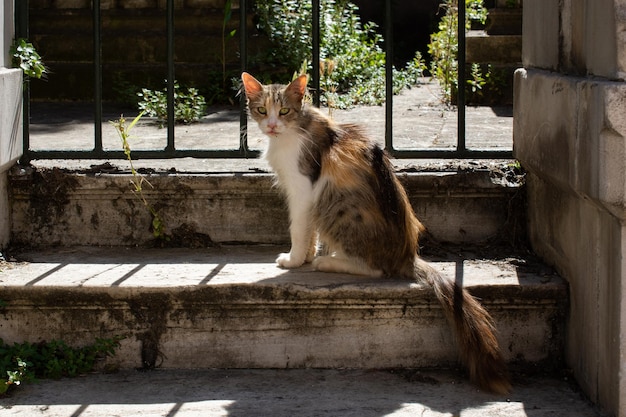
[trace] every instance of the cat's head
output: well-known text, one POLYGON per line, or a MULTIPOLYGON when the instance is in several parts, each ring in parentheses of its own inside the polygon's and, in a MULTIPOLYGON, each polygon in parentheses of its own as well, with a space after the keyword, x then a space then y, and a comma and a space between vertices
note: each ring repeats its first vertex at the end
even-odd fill
POLYGON ((303 100, 306 92, 307 76, 303 75, 299 76, 287 86, 278 84, 264 85, 248 73, 244 72, 242 78, 244 88, 247 99, 249 113, 253 119, 257 122, 262 132, 270 137, 276 137, 286 132, 293 127, 297 127, 297 120, 303 106, 303 100))

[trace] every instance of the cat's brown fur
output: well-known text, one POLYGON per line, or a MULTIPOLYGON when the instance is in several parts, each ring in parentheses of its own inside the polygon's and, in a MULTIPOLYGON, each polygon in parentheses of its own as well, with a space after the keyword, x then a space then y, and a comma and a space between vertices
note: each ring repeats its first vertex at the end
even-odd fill
POLYGON ((379 276, 403 277, 431 285, 455 331, 461 358, 468 368, 471 380, 484 389, 498 393, 507 393, 510 389, 505 364, 499 348, 492 319, 485 309, 465 290, 451 280, 443 277, 431 266, 417 255, 419 233, 425 229, 414 214, 405 191, 395 175, 387 154, 356 125, 337 125, 317 109, 305 103, 306 76, 301 76, 288 85, 263 85, 246 72, 242 76, 250 113, 270 140, 265 156, 275 172, 278 184, 286 195, 290 213, 291 251, 278 257, 277 262, 281 267, 294 268, 311 261, 317 270, 379 276), (321 249, 316 257, 316 241, 321 249))

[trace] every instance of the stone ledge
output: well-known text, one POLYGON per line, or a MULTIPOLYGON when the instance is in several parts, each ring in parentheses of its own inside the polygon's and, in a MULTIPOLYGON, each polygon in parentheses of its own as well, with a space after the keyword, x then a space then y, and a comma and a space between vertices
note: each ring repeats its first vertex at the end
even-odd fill
POLYGON ((0 96, 0 173, 6 172, 11 166, 22 154, 23 145, 22 140, 22 73, 21 69, 8 69, 0 67, 0 90, 2 93, 0 96))
POLYGON ((23 153, 22 130, 22 69, 8 69, 0 67, 0 183, 0 251, 9 243, 11 223, 11 211, 8 194, 8 180, 7 171, 23 153))
MULTIPOLYGON (((69 173, 59 169, 45 170, 22 169, 17 167, 10 179, 13 223, 11 241, 17 245, 146 245, 154 239, 150 231, 151 215, 132 192, 129 182, 132 178, 128 173, 109 174, 101 173, 69 173)), ((169 233, 175 235, 177 230, 186 232, 182 238, 202 237, 204 241, 282 244, 288 243, 288 214, 277 189, 272 186, 272 175, 263 173, 233 174, 181 174, 164 172, 146 176, 154 188, 144 187, 145 195, 165 222, 169 233)), ((402 173, 398 175, 404 184, 418 216, 437 240, 453 242, 477 242, 501 233, 510 219, 509 202, 519 190, 520 184, 511 184, 494 177, 489 169, 470 172, 444 172, 402 173)))
MULTIPOLYGON (((29 262, 5 264, 0 271, 0 299, 4 300, 2 331, 5 342, 61 338, 71 344, 87 344, 95 338, 125 335, 120 352, 114 360, 121 367, 138 367, 153 348, 166 368, 215 367, 235 368, 334 367, 368 368, 387 367, 444 366, 455 363, 457 354, 451 334, 439 305, 430 289, 407 281, 378 279, 314 272, 308 266, 292 271, 279 270, 272 261, 282 248, 269 246, 202 249, 65 248, 19 254, 29 262)), ((562 352, 562 319, 567 303, 567 285, 556 275, 542 273, 543 267, 522 261, 457 258, 434 261, 435 267, 454 277, 479 298, 494 317, 506 360, 526 363, 549 362, 560 363, 562 352)))

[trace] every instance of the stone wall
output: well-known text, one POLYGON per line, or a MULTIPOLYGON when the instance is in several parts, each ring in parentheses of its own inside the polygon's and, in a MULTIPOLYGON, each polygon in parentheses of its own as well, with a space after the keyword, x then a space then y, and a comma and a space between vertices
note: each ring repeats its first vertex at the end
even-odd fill
POLYGON ((9 244, 11 219, 10 215, 7 184, 8 184, 7 171, 22 154, 22 106, 21 102, 22 94, 22 70, 9 69, 10 63, 10 46, 13 36, 13 2, 4 2, 4 6, 0 8, 0 22, 3 28, 0 32, 0 251, 9 244))
POLYGON ((554 265, 570 284, 571 297, 566 354, 568 362, 581 386, 591 399, 613 415, 626 416, 626 232, 624 226, 626 218, 626 40, 623 35, 626 25, 626 3, 622 0, 589 0, 577 2, 546 2, 539 0, 526 0, 524 5, 523 32, 523 68, 515 74, 514 153, 529 172, 529 232, 534 250, 554 265))
MULTIPOLYGON (((130 91, 139 87, 163 89, 167 75, 167 34, 165 0, 101 0, 101 55, 103 70, 103 96, 105 100, 125 101, 124 94, 134 94, 130 91)), ((93 21, 90 1, 80 0, 53 1, 49 0, 32 0, 29 9, 30 38, 52 71, 47 82, 33 85, 30 96, 34 99, 75 100, 92 98, 94 85, 93 66, 93 21)), ((234 2, 232 16, 223 32, 224 0, 176 0, 174 4, 175 48, 174 54, 176 78, 184 85, 200 88, 203 94, 210 97, 212 91, 222 88, 223 69, 221 61, 225 61, 227 84, 226 90, 230 88, 230 77, 239 73, 239 36, 221 36, 233 30, 239 31, 239 13, 238 2, 234 2), (223 55, 222 41, 225 47, 223 55)), ((256 30, 250 12, 247 26, 249 32, 248 53, 251 57, 259 53, 268 43, 256 30)))
MULTIPOLYGON (((163 88, 167 73, 166 0, 101 0, 102 31, 103 94, 105 100, 124 100, 131 87, 163 88)), ((93 96, 93 27, 91 11, 91 0, 30 0, 29 7, 30 37, 52 72, 47 82, 34 84, 30 96, 35 100, 91 100, 93 96)), ((223 31, 224 6, 225 0, 174 0, 175 50, 175 76, 184 85, 196 87, 209 99, 220 89, 228 95, 234 95, 230 85, 230 77, 238 75, 240 69, 239 54, 239 1, 233 1, 233 14, 223 31), (227 85, 222 89, 223 59, 226 63, 227 85), (237 30, 235 37, 227 37, 222 51, 222 34, 237 30)), ((419 2, 402 2, 394 7, 394 35, 395 65, 402 66, 413 57, 418 49, 426 56, 426 46, 438 20, 439 0, 423 0, 419 2)), ((254 1, 248 3, 248 59, 251 71, 267 73, 273 71, 291 74, 292 69, 263 64, 259 57, 268 51, 270 44, 266 37, 255 28, 254 1)), ((371 20, 380 25, 379 32, 384 33, 384 1, 355 0, 361 11, 363 22, 371 20)))

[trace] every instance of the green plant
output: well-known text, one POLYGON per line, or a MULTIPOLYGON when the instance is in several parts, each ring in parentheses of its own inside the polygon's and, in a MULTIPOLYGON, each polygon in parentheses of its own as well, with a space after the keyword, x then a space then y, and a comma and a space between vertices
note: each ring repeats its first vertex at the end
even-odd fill
MULTIPOLYGON (((355 5, 345 0, 320 0, 320 21, 323 22, 320 28, 320 83, 323 90, 320 95, 321 102, 335 108, 344 108, 357 104, 377 105, 385 101, 385 53, 381 46, 383 39, 375 30, 376 26, 373 22, 362 24, 355 5)), ((311 2, 303 2, 296 0, 279 1, 275 0, 260 0, 256 4, 260 27, 269 37, 273 44, 268 61, 293 70, 299 68, 302 62, 311 62, 311 21, 312 15, 311 2)), ((402 89, 417 82, 416 74, 422 72, 425 67, 420 56, 416 55, 416 60, 409 63, 407 68, 403 70, 394 69, 394 81, 393 90, 397 93, 402 89)), ((310 65, 306 71, 312 70, 310 65)))
POLYGON ((46 77, 48 73, 48 69, 44 64, 41 57, 36 50, 32 43, 23 38, 20 38, 15 40, 10 50, 12 57, 14 66, 22 69, 24 73, 27 77, 40 79, 46 77))
POLYGON ((65 342, 57 340, 36 343, 26 342, 9 345, 0 338, 0 374, 7 376, 0 381, 0 394, 5 394, 10 388, 38 378, 50 378, 73 377, 89 372, 93 369, 98 360, 114 355, 115 351, 123 337, 118 336, 113 338, 96 338, 94 344, 77 348, 68 346, 65 342))
POLYGON ((28 364, 17 357, 12 361, 16 364, 11 366, 7 368, 3 368, 6 374, 6 380, 0 378, 0 395, 4 395, 11 387, 20 385, 23 381, 27 380, 27 369, 28 364))
POLYGON ((468 21, 468 29, 471 22, 477 22, 483 25, 485 24, 488 15, 488 11, 484 5, 483 0, 466 0, 466 17, 468 21))
MULTIPOLYGON (((446 12, 438 24, 438 31, 432 34, 428 49, 431 56, 431 75, 438 80, 443 94, 442 100, 449 105, 458 88, 458 0, 445 0, 440 7, 446 12)), ((470 76, 466 81, 470 91, 479 95, 489 76, 489 72, 483 73, 479 65, 475 64, 471 66, 470 76)), ((482 0, 466 0, 466 17, 473 13, 481 19, 486 19, 486 10, 482 5, 482 0), (471 12, 467 11, 469 6, 471 12)), ((465 26, 468 30, 470 23, 467 18, 465 26)))
MULTIPOLYGON (((199 120, 204 113, 206 103, 204 97, 199 94, 197 89, 191 88, 182 89, 176 81, 174 84, 174 118, 176 123, 191 123, 199 120)), ((138 104, 139 110, 151 117, 156 117, 161 127, 167 123, 167 89, 161 91, 144 88, 137 95, 141 98, 138 104)))
POLYGON ((152 184, 143 176, 138 173, 134 166, 131 154, 131 150, 129 140, 131 138, 130 131, 137 123, 143 115, 143 111, 126 127, 126 119, 121 115, 117 121, 110 122, 115 128, 122 142, 124 153, 130 165, 132 177, 131 181, 132 191, 148 210, 152 217, 151 227, 154 237, 160 240, 168 241, 169 237, 166 233, 166 227, 165 223, 156 210, 147 200, 143 191, 145 183, 153 188, 152 184))
POLYGON ((471 90, 475 94, 481 94, 483 86, 487 83, 487 75, 484 75, 481 69, 479 64, 473 63, 471 66, 470 76, 471 77, 467 79, 467 83, 471 90))
POLYGON ((438 25, 438 31, 431 35, 428 47, 428 51, 431 57, 431 75, 438 80, 443 93, 443 101, 449 103, 451 98, 453 87, 456 86, 457 68, 458 38, 457 31, 458 13, 453 9, 455 1, 451 0, 446 0, 446 2, 440 6, 445 12, 438 25))

